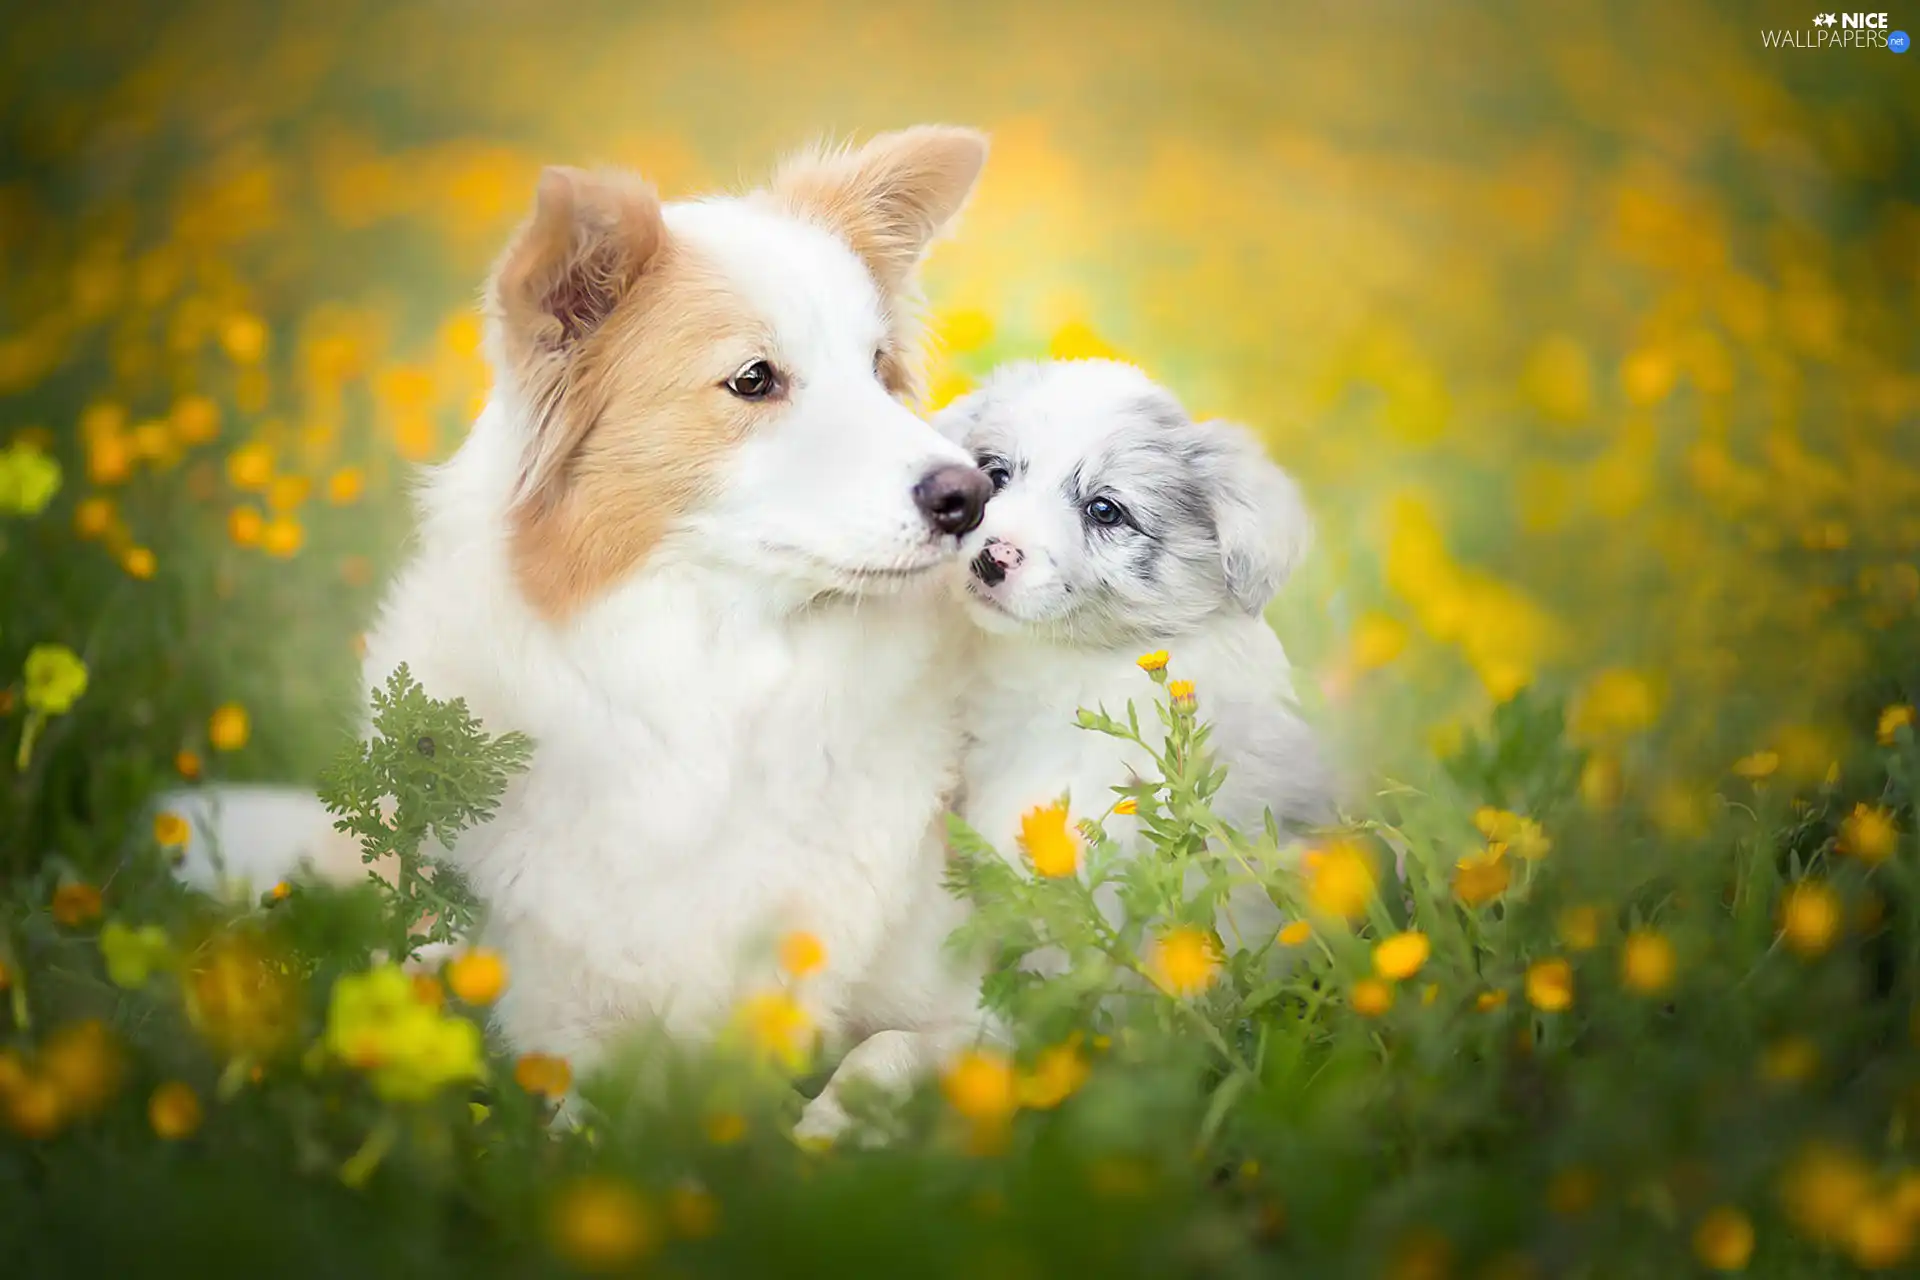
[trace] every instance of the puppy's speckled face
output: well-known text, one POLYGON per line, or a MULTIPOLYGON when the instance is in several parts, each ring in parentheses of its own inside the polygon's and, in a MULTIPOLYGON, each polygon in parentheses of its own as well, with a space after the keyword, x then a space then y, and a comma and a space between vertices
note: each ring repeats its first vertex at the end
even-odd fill
POLYGON ((997 487, 982 523, 962 547, 968 565, 962 588, 969 613, 984 630, 1000 633, 1026 632, 1077 645, 1107 647, 1173 637, 1228 609, 1260 614, 1306 549, 1311 529, 1296 486, 1244 429, 1225 422, 1193 422, 1173 396, 1130 365, 1106 360, 1009 365, 937 416, 936 427, 970 452, 997 487))

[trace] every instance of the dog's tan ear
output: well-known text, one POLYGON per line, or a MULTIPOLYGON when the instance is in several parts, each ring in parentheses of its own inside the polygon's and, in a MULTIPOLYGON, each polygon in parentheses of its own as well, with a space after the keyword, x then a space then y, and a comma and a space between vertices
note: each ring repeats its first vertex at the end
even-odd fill
POLYGON ((533 213, 518 230, 496 266, 486 295, 498 373, 508 381, 533 429, 519 492, 521 498, 533 496, 548 482, 593 419, 590 407, 571 402, 578 390, 568 370, 582 348, 632 293, 667 242, 660 202, 652 186, 633 174, 549 167, 540 176, 533 213))
POLYGON ((986 134, 963 127, 927 125, 879 135, 861 147, 819 150, 792 157, 779 166, 768 190, 786 210, 823 226, 845 239, 889 294, 902 290, 932 242, 957 216, 977 182, 988 153, 986 134))

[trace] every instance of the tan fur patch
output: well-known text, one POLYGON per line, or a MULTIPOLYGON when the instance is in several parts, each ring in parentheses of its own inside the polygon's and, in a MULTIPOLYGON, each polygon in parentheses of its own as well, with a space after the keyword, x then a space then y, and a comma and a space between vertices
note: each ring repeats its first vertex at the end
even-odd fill
POLYGON ((631 571, 704 493, 718 461, 775 405, 745 402, 727 394, 718 383, 731 371, 719 353, 763 349, 750 309, 709 266, 680 244, 668 245, 630 298, 578 358, 562 411, 574 440, 559 477, 519 506, 512 519, 511 554, 518 585, 528 600, 548 618, 563 618, 631 571))
POLYGON ((697 253, 669 238, 654 190, 634 174, 552 169, 543 174, 535 211, 504 253, 489 290, 489 304, 507 380, 521 400, 531 434, 509 518, 511 566, 524 597, 547 618, 560 620, 639 564, 702 491, 715 461, 768 407, 735 400, 718 385, 734 369, 718 367, 729 348, 751 354, 766 345, 747 306, 697 253))

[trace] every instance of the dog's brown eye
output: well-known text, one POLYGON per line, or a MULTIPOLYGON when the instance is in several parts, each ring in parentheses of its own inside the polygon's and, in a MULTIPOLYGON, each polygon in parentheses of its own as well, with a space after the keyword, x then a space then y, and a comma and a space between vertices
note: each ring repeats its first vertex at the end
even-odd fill
POLYGON ((767 360, 755 360, 744 366, 725 382, 726 389, 739 398, 750 400, 763 399, 777 391, 779 379, 776 372, 767 360))

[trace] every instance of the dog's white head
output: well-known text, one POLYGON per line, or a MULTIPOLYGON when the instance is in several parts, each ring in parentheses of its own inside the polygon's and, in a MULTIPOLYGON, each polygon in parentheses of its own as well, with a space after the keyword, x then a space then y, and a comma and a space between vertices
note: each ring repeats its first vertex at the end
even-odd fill
POLYGON ((964 596, 971 616, 988 631, 1033 633, 1070 643, 1102 647, 1159 640, 1189 631, 1223 609, 1260 614, 1310 546, 1311 525, 1295 483, 1242 427, 1221 421, 1193 422, 1175 398, 1133 366, 1111 360, 1008 365, 936 416, 936 427, 968 450, 996 488, 980 527, 968 536, 964 596))
POLYGON ((488 347, 517 455, 509 521, 512 565, 522 593, 548 617, 565 617, 664 552, 745 571, 808 592, 880 590, 953 559, 991 489, 969 457, 909 411, 919 375, 916 270, 927 248, 965 203, 985 159, 985 137, 968 129, 924 127, 881 136, 860 149, 813 152, 786 162, 766 187, 745 196, 667 205, 635 174, 550 169, 542 175, 534 211, 502 256, 488 289, 488 347))

